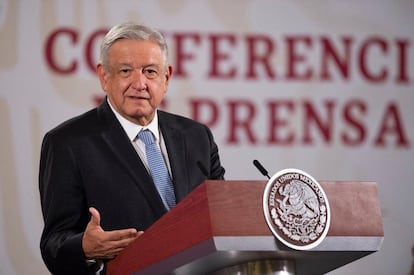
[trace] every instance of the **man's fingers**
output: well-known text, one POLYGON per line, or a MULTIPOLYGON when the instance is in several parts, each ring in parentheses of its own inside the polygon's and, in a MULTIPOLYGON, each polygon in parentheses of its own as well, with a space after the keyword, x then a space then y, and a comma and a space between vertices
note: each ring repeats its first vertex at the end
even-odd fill
POLYGON ((112 251, 120 249, 121 250, 125 248, 135 240, 136 239, 121 239, 123 240, 115 241, 110 241, 112 242, 108 243, 108 246, 110 246, 112 251))
POLYGON ((126 239, 134 239, 140 235, 138 231, 137 233, 137 230, 133 228, 129 228, 129 229, 116 230, 112 231, 106 231, 106 239, 109 241, 118 241, 126 239))
POLYGON ((111 259, 118 255, 118 254, 135 240, 139 236, 144 232, 142 231, 137 232, 135 229, 126 229, 124 230, 120 230, 108 232, 109 231, 105 232, 105 247, 103 250, 103 254, 101 258, 111 259))
POLYGON ((90 222, 91 224, 96 226, 100 226, 100 214, 97 209, 93 208, 95 207, 91 207, 90 206, 89 211, 91 215, 91 219, 90 222))

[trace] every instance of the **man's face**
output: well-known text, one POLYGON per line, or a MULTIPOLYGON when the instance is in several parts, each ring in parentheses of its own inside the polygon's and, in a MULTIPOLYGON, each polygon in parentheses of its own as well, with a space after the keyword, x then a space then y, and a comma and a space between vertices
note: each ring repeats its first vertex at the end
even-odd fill
POLYGON ((159 106, 165 95, 172 72, 172 66, 166 68, 161 49, 158 44, 153 42, 129 39, 122 39, 115 42, 111 47, 108 54, 108 67, 106 72, 102 64, 98 65, 97 70, 102 88, 106 92, 112 106, 125 118, 135 123, 142 125, 146 125, 151 122, 155 114, 155 110, 159 106))

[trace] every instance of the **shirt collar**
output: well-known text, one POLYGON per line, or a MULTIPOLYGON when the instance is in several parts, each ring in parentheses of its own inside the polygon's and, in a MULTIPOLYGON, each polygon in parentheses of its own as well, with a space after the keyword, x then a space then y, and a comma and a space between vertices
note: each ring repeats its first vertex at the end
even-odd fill
POLYGON ((108 99, 107 100, 107 101, 111 109, 120 123, 122 127, 131 141, 135 141, 137 135, 142 129, 146 130, 146 129, 150 130, 153 134, 156 142, 159 143, 160 137, 159 133, 158 120, 158 113, 159 112, 155 111, 155 115, 153 119, 148 125, 144 126, 139 125, 132 122, 126 119, 115 110, 108 99))

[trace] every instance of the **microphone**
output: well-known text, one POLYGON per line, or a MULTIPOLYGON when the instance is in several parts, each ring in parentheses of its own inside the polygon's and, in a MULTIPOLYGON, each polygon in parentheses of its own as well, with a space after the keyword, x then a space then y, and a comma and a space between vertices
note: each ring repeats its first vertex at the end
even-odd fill
POLYGON ((256 168, 265 176, 269 179, 270 179, 270 177, 267 170, 264 168, 258 160, 253 160, 253 163, 256 168))
POLYGON ((207 170, 200 161, 197 161, 196 163, 198 167, 203 174, 208 180, 209 177, 209 172, 208 174, 207 170))

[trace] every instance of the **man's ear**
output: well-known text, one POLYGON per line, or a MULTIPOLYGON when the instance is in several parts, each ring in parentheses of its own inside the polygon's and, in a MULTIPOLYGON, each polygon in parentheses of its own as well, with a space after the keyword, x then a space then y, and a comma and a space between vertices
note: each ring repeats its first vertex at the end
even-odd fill
POLYGON ((107 88, 107 73, 104 68, 104 66, 100 63, 99 63, 96 68, 96 72, 99 78, 100 83, 103 90, 106 92, 107 88))
POLYGON ((173 68, 172 65, 168 65, 166 70, 165 75, 166 87, 168 87, 169 82, 173 72, 173 68))

